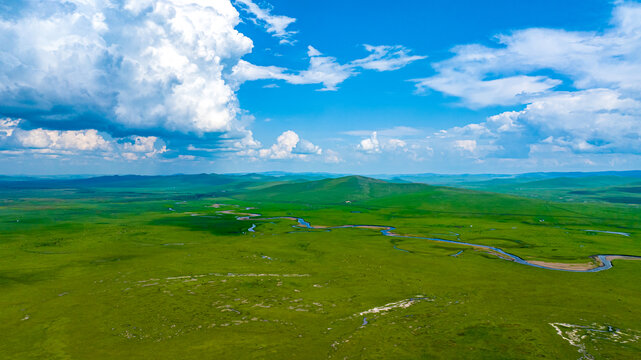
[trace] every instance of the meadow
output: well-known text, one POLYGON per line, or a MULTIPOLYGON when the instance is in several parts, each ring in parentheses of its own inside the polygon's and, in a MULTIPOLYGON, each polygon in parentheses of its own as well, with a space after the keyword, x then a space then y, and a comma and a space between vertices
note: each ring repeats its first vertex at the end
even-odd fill
POLYGON ((467 189, 351 176, 316 180, 300 177, 188 175, 168 177, 109 177, 92 179, 3 181, 0 190, 0 333, 0 356, 4 359, 346 359, 537 359, 641 359, 641 261, 614 260, 612 269, 591 273, 542 269, 512 262, 479 248, 423 239, 384 236, 378 228, 308 228, 299 226, 296 217, 320 226, 363 225, 394 226, 394 233, 494 246, 527 260, 566 264, 594 264, 593 254, 641 255, 641 209, 637 201, 606 201, 601 194, 625 188, 635 200, 634 182, 601 182, 572 187, 571 183, 542 192, 540 185, 504 185, 500 194, 487 188, 467 189), (589 192, 572 198, 558 195, 574 191, 589 192))

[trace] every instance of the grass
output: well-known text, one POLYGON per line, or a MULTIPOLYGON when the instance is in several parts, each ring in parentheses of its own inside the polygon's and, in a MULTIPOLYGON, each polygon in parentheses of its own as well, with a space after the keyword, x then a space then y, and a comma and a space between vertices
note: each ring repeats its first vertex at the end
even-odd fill
MULTIPOLYGON (((172 187, 169 178, 155 188, 152 184, 102 187, 15 187, 4 192, 0 213, 0 332, 7 335, 0 344, 0 356, 5 359, 228 358, 324 359, 328 358, 475 359, 579 358, 581 348, 568 343, 550 324, 561 323, 591 327, 610 326, 626 334, 641 335, 641 319, 635 315, 641 305, 641 262, 616 260, 612 269, 597 273, 573 273, 538 269, 513 263, 471 248, 416 239, 393 239, 370 229, 307 230, 293 227, 294 221, 282 219, 240 221, 218 211, 257 212, 266 216, 301 216, 316 225, 371 224, 394 225, 398 233, 449 238, 496 246, 524 258, 548 261, 585 262, 589 255, 612 253, 640 255, 641 215, 638 206, 625 204, 557 202, 467 190, 411 184, 391 184, 359 177, 273 184, 261 179, 254 182, 230 182, 191 189, 187 186, 172 187), (360 312, 418 296, 427 298, 408 307, 360 316, 360 312), (631 237, 582 231, 588 229, 629 232, 631 237), (395 251, 393 244, 413 252, 395 251), (254 233, 246 231, 253 224, 257 225, 254 233), (227 204, 213 209, 212 204, 227 204)), ((621 342, 615 334, 586 331, 580 345, 594 358, 637 358, 641 353, 639 341, 621 342)))

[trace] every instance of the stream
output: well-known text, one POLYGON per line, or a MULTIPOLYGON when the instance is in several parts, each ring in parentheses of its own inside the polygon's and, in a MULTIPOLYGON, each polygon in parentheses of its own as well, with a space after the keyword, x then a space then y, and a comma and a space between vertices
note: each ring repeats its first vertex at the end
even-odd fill
MULTIPOLYGON (((304 227, 310 229, 320 229, 359 228, 380 229, 382 235, 390 237, 426 240, 473 247, 479 249, 487 250, 502 259, 512 261, 520 264, 543 269, 571 272, 597 272, 610 269, 613 265, 611 260, 617 259, 624 260, 641 260, 641 256, 605 254, 594 255, 590 257, 595 259, 599 265, 590 269, 570 269, 543 265, 525 260, 516 255, 507 252, 499 248, 491 246, 437 238, 400 235, 392 232, 396 227, 377 225, 346 225, 329 227, 319 226, 315 227, 309 222, 302 218, 288 217, 273 217, 272 219, 279 219, 296 220, 300 227, 304 227)), ((412 251, 400 248, 396 244, 392 244, 394 249, 404 252, 410 253, 412 251)), ((249 220, 249 216, 237 217, 238 220, 249 220)), ((558 264, 570 266, 574 264, 569 263, 567 264, 558 264)), ((614 232, 598 231, 596 232, 612 233, 614 232)), ((252 232, 256 225, 253 224, 251 230, 252 232)), ((261 216, 260 214, 252 214, 250 215, 261 216)), ((587 230, 591 232, 596 230, 587 230)))

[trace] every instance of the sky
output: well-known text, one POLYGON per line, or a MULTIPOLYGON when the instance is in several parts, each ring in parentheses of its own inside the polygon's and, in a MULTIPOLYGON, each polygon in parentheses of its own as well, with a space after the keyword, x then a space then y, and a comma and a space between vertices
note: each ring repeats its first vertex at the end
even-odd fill
POLYGON ((514 173, 552 171, 592 171, 641 169, 641 3, 633 1, 577 0, 414 1, 172 0, 10 0, 0 3, 0 175, 229 173, 275 171, 367 174, 402 173, 514 173))

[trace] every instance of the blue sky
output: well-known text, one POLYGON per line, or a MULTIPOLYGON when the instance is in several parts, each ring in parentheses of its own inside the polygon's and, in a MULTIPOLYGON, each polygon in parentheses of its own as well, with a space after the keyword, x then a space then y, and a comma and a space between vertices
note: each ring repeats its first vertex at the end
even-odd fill
POLYGON ((396 2, 371 1, 137 0, 97 0, 37 1, 4 2, 0 7, 0 136, 0 174, 128 173, 165 174, 182 172, 323 171, 347 173, 512 173, 538 171, 588 171, 640 169, 641 157, 641 5, 633 1, 418 1, 396 2))

